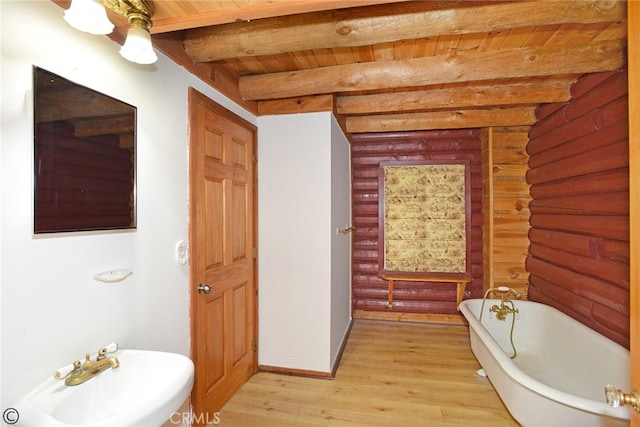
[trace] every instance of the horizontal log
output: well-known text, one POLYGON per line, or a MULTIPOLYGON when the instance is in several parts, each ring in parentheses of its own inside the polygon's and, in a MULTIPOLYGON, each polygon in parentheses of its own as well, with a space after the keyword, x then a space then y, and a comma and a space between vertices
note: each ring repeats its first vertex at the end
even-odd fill
POLYGON ((471 160, 471 168, 476 164, 479 166, 481 158, 468 152, 459 152, 448 150, 439 151, 411 152, 407 153, 391 150, 387 153, 379 153, 375 155, 357 156, 352 156, 352 167, 372 166, 379 167, 380 162, 392 160, 401 160, 406 162, 437 161, 447 161, 467 159, 471 160))
POLYGON ((36 175, 69 176, 74 176, 132 183, 134 172, 133 163, 132 159, 127 158, 123 159, 118 159, 106 157, 98 157, 84 153, 70 152, 58 150, 49 150, 38 147, 35 151, 36 165, 36 175))
POLYGON ((537 277, 532 277, 528 291, 530 300, 538 302, 554 307, 559 310, 564 312, 579 321, 583 324, 598 332, 624 347, 629 348, 629 344, 628 321, 621 321, 615 329, 611 329, 606 325, 602 324, 596 320, 593 314, 594 308, 597 305, 617 313, 613 319, 626 318, 623 314, 588 299, 576 295, 571 292, 556 286, 547 286, 539 283, 544 281, 537 277), (621 328, 626 329, 626 333, 620 333, 616 331, 621 328))
POLYGON ((626 216, 598 216, 576 215, 531 214, 530 223, 533 228, 562 231, 624 241, 629 241, 629 218, 626 216))
POLYGON ((494 207, 494 216, 499 215, 516 215, 518 218, 525 217, 528 224, 529 206, 530 198, 526 197, 501 197, 499 198, 495 198, 493 203, 494 207))
POLYGON ((608 239, 597 237, 581 235, 560 231, 536 229, 531 229, 529 233, 529 238, 532 244, 537 243, 551 248, 560 249, 569 253, 584 257, 589 257, 598 260, 621 264, 628 265, 630 260, 629 242, 608 239))
POLYGON ((628 288, 630 279, 629 266, 624 264, 613 263, 589 257, 584 257, 564 251, 560 248, 553 248, 536 243, 532 243, 529 249, 530 255, 563 268, 574 271, 580 274, 613 283, 624 288, 628 288))
POLYGON ((528 237, 522 233, 512 233, 514 232, 504 233, 497 230, 494 233, 494 247, 497 248, 501 246, 508 247, 527 247, 529 243, 528 237))
POLYGON ((294 51, 301 51, 324 48, 351 47, 393 42, 409 39, 436 37, 443 35, 485 33, 520 27, 530 27, 549 24, 610 22, 624 19, 624 8, 618 1, 604 7, 587 3, 568 3, 547 4, 543 2, 517 2, 478 7, 450 8, 446 10, 423 10, 413 13, 396 13, 388 15, 338 11, 301 15, 298 10, 295 15, 247 22, 245 17, 241 22, 204 27, 187 31, 184 42, 185 49, 195 62, 206 62, 247 56, 272 55, 294 51))
POLYGON ((598 73, 592 73, 581 77, 571 88, 571 95, 573 99, 579 98, 585 94, 598 87, 604 82, 620 71, 621 70, 615 70, 606 72, 598 73))
POLYGON ((347 116, 347 132, 354 133, 420 130, 435 129, 447 129, 474 128, 492 126, 503 126, 527 124, 535 123, 534 107, 516 107, 512 108, 484 109, 407 113, 360 116, 347 116))
POLYGON ((408 132, 371 133, 354 135, 354 144, 361 144, 390 143, 396 143, 401 142, 407 139, 414 139, 421 140, 425 142, 448 140, 466 139, 468 138, 476 140, 480 137, 480 129, 448 129, 444 130, 435 130, 408 132))
MULTIPOLYGON (((629 322, 627 317, 621 313, 597 302, 594 302, 592 310, 592 318, 601 325, 608 330, 616 333, 620 337, 626 338, 630 336, 629 322)), ((605 332, 604 336, 608 336, 605 332)))
POLYGON ((526 261, 526 267, 530 274, 530 279, 533 284, 533 277, 538 276, 554 284, 593 301, 598 301, 605 305, 628 315, 629 313, 629 297, 628 286, 626 289, 616 284, 581 274, 555 265, 535 257, 529 256, 526 261))
POLYGON ((533 156, 556 145, 560 141, 567 141, 578 138, 608 127, 618 124, 628 116, 628 101, 627 97, 621 97, 610 103, 594 109, 590 112, 571 121, 562 126, 555 128, 553 132, 549 134, 545 134, 546 137, 532 138, 527 147, 528 155, 533 156))
POLYGON ((503 149, 520 148, 525 147, 529 140, 529 131, 532 126, 524 126, 520 127, 493 128, 492 148, 497 149, 503 149))
POLYGON ((135 130, 136 117, 133 112, 129 114, 118 116, 97 117, 84 120, 74 120, 74 135, 79 138, 83 138, 92 136, 109 135, 117 134, 115 135, 127 134, 133 137, 135 130))
POLYGON ((528 164, 529 156, 524 146, 516 148, 508 149, 494 149, 493 154, 493 163, 497 165, 503 164, 514 165, 520 165, 524 166, 528 164))
POLYGON ((529 47, 482 52, 476 51, 459 51, 456 56, 431 56, 419 58, 339 65, 288 72, 240 76, 239 89, 243 98, 250 100, 288 98, 323 93, 346 92, 397 88, 399 80, 406 87, 493 79, 588 73, 620 69, 624 64, 624 47, 621 40, 613 40, 581 45, 558 45, 538 47, 529 47))
MULTIPOLYGON (((154 17, 151 33, 155 35, 170 32, 178 32, 185 29, 213 26, 238 22, 244 22, 290 15, 311 13, 322 11, 391 3, 405 0, 288 0, 286 1, 242 2, 236 3, 239 7, 227 7, 226 2, 219 3, 222 7, 217 4, 208 4, 206 11, 202 11, 178 18, 171 16, 164 18, 154 17)), ((615 8, 614 10, 607 13, 615 13, 615 8)), ((164 6, 169 9, 170 4, 164 6)))
POLYGON ((532 150, 536 149, 543 150, 531 155, 529 159, 529 168, 533 169, 550 163, 601 147, 628 139, 628 116, 622 115, 618 121, 604 128, 595 130, 594 131, 578 137, 565 140, 558 140, 556 135, 552 133, 545 135, 534 142, 535 147, 531 148, 532 150))
MULTIPOLYGON (((544 120, 553 114, 557 111, 563 108, 567 103, 552 103, 550 104, 545 104, 539 105, 536 111, 536 117, 539 123, 544 120)), ((602 73, 595 73, 589 75, 604 74, 602 73)))
POLYGON ((494 258, 493 269, 493 275, 494 279, 503 281, 507 280, 512 281, 526 281, 529 275, 524 266, 526 256, 524 256, 516 260, 508 261, 500 261, 494 258))
POLYGON ((273 100, 263 101, 258 102, 258 115, 261 116, 267 115, 296 114, 314 112, 334 111, 334 96, 330 94, 326 95, 308 96, 293 98, 273 100))
POLYGON ((561 180, 532 185, 530 189, 531 196, 535 199, 562 197, 585 194, 585 195, 601 193, 613 191, 629 191, 629 174, 628 169, 624 168, 604 172, 577 176, 561 180))
POLYGON ((358 310, 373 311, 390 311, 390 310, 408 313, 423 313, 446 314, 456 314, 457 312, 456 301, 430 301, 410 304, 406 302, 399 302, 394 300, 393 305, 393 309, 389 309, 386 300, 377 300, 355 299, 353 301, 354 309, 358 310))
POLYGON ((427 153, 437 151, 453 151, 457 152, 466 151, 476 152, 479 146, 479 139, 475 137, 462 136, 457 138, 437 138, 427 139, 420 137, 409 137, 399 140, 382 142, 374 141, 366 143, 364 142, 359 142, 352 144, 352 153, 357 156, 364 156, 372 154, 386 153, 398 151, 405 153, 427 153))
POLYGON ((531 201, 529 207, 532 213, 549 214, 590 215, 629 215, 629 194, 625 191, 617 191, 615 192, 558 197, 552 198, 537 198, 531 201))
POLYGON ((111 205, 128 206, 132 203, 132 194, 121 193, 103 192, 74 191, 72 190, 66 191, 58 189, 46 189, 38 188, 35 192, 35 199, 37 203, 50 204, 60 203, 63 204, 72 204, 85 203, 93 205, 102 205, 107 206, 111 205))
POLYGON ((534 169, 530 169, 527 173, 527 182, 533 185, 577 176, 613 170, 621 168, 627 167, 629 162, 628 151, 628 141, 624 141, 596 149, 589 152, 579 154, 568 159, 561 159, 553 163, 546 164, 540 167, 534 169))
POLYGON ((54 217, 63 222, 67 220, 72 223, 74 217, 98 217, 103 216, 124 217, 129 220, 124 222, 129 223, 131 216, 131 211, 130 206, 127 202, 121 205, 105 204, 97 204, 59 203, 41 203, 36 200, 35 209, 38 214, 38 218, 50 217, 54 217))
POLYGON ((343 96, 337 98, 337 114, 358 114, 385 113, 390 111, 399 112, 440 109, 449 109, 452 104, 459 108, 482 108, 497 107, 505 105, 534 105, 543 103, 569 101, 570 97, 569 87, 572 80, 564 79, 550 82, 497 85, 475 85, 467 87, 438 89, 421 91, 399 92, 369 95, 343 96))
POLYGON ((545 134, 552 133, 558 128, 584 115, 592 112, 595 106, 604 106, 622 97, 626 97, 627 91, 627 72, 616 72, 614 73, 597 73, 609 77, 599 82, 597 87, 576 97, 575 93, 571 102, 536 124, 530 135, 531 139, 536 139, 545 134))
POLYGON ((489 180, 490 177, 493 182, 503 183, 506 182, 521 182, 526 183, 526 173, 529 169, 526 164, 510 165, 506 165, 502 164, 498 165, 494 164, 493 169, 483 172, 483 180, 489 180))
POLYGON ((578 317, 584 321, 591 322, 591 311, 594 303, 593 299, 577 294, 570 289, 545 279, 535 274, 531 274, 529 278, 530 284, 528 292, 530 301, 543 302, 548 305, 555 307, 575 318, 578 317), (551 296, 553 303, 546 301, 551 296))
POLYGON ((38 113, 36 117, 39 123, 63 121, 78 119, 104 118, 106 116, 111 116, 118 117, 122 115, 129 115, 133 117, 135 113, 135 108, 129 105, 108 96, 97 96, 93 90, 79 86, 74 86, 66 90, 42 90, 38 92, 38 113))

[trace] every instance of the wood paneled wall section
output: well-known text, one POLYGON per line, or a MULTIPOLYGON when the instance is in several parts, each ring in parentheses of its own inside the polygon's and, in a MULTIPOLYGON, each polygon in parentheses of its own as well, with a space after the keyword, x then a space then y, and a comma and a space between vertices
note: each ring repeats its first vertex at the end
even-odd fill
POLYGON ((427 131, 352 135, 353 222, 355 229, 353 236, 353 300, 355 310, 386 311, 416 313, 451 314, 456 313, 456 285, 451 283, 406 282, 399 281, 395 283, 393 308, 387 308, 388 283, 379 277, 378 254, 382 249, 378 233, 378 170, 380 161, 394 160, 471 159, 472 224, 471 237, 472 245, 471 266, 473 281, 466 286, 465 298, 482 296, 483 267, 482 262, 482 157, 479 130, 466 130, 427 131))
POLYGON ((532 187, 530 248, 526 266, 530 274, 529 299, 554 306, 588 326, 624 346, 629 347, 629 284, 630 280, 629 229, 629 177, 627 73, 623 71, 586 75, 572 86, 572 100, 566 103, 541 106, 537 111, 538 122, 532 127, 527 150, 530 156, 527 178, 532 187))
POLYGON ((528 232, 530 227, 529 222, 530 217, 529 204, 531 199, 529 185, 526 180, 529 156, 526 151, 530 126, 520 127, 489 128, 482 131, 483 175, 484 247, 484 289, 495 286, 509 286, 526 294, 529 275, 525 267, 529 244, 528 232))
POLYGON ((86 230, 130 227, 133 222, 132 213, 134 185, 132 149, 119 147, 120 140, 117 135, 107 135, 79 138, 74 136, 74 127, 62 122, 39 123, 36 128, 35 164, 38 184, 35 200, 38 219, 35 225, 36 231, 60 231, 80 229, 86 230))

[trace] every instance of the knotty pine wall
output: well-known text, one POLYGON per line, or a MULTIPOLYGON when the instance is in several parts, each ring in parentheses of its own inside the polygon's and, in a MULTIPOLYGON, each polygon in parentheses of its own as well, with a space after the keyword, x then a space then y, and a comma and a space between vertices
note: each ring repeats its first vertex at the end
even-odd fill
POLYGON ((466 286, 465 298, 482 296, 483 263, 482 256, 482 157, 480 137, 480 130, 466 130, 448 130, 367 134, 354 134, 352 143, 353 221, 355 228, 353 235, 353 309, 358 310, 416 313, 451 314, 456 313, 456 285, 449 283, 406 282, 399 281, 395 283, 393 307, 387 308, 388 282, 378 277, 378 252, 382 248, 378 236, 378 170, 380 161, 396 160, 471 159, 472 220, 471 240, 472 244, 471 266, 473 281, 466 286))
POLYGON ((527 179, 531 186, 531 216, 530 247, 526 267, 530 274, 529 299, 554 306, 595 330, 624 346, 629 347, 629 179, 627 73, 623 71, 588 75, 576 82, 572 88, 572 100, 566 103, 552 104, 537 108, 538 122, 532 127, 527 150, 530 156, 527 179))
POLYGON ((483 233, 484 239, 484 289, 499 286, 508 286, 526 294, 529 275, 525 267, 529 244, 528 232, 530 227, 529 220, 530 187, 526 180, 529 156, 526 151, 530 126, 504 127, 483 129, 481 134, 483 159, 483 212, 485 212, 483 233))

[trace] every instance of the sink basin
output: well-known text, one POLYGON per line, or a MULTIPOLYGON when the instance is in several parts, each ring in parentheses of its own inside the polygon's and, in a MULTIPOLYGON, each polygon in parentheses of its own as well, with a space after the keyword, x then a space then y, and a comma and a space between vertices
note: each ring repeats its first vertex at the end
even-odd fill
POLYGON ((75 386, 65 386, 64 380, 48 379, 14 405, 19 413, 19 426, 68 425, 97 426, 158 426, 170 419, 172 413, 178 410, 190 394, 193 385, 194 369, 192 361, 185 356, 173 353, 124 349, 108 354, 119 359, 120 367, 116 369, 108 369, 85 383, 75 386))

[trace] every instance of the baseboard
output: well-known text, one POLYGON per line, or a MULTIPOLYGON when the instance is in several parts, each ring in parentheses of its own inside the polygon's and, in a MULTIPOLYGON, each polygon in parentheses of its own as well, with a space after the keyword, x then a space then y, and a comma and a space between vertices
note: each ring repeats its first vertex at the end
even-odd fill
POLYGON ((455 325, 467 325, 466 320, 462 314, 443 314, 421 313, 411 313, 359 310, 355 310, 353 314, 353 319, 384 320, 406 322, 408 322, 442 324, 455 325))
POLYGON ((345 333, 339 350, 336 358, 333 364, 332 371, 332 378, 334 378, 336 374, 338 368, 343 354, 349 337, 350 335, 353 323, 353 319, 351 319, 345 333))
POLYGON ((262 372, 267 372, 280 374, 287 375, 309 377, 313 378, 326 379, 334 379, 334 372, 327 372, 308 370, 292 368, 288 368, 265 365, 259 365, 258 370, 262 372))
POLYGON ((353 323, 353 318, 349 324, 345 334, 344 335, 338 354, 332 366, 331 372, 327 372, 301 369, 280 367, 265 365, 258 365, 258 370, 262 372, 268 372, 286 375, 299 376, 323 379, 334 379, 347 343, 353 323))

